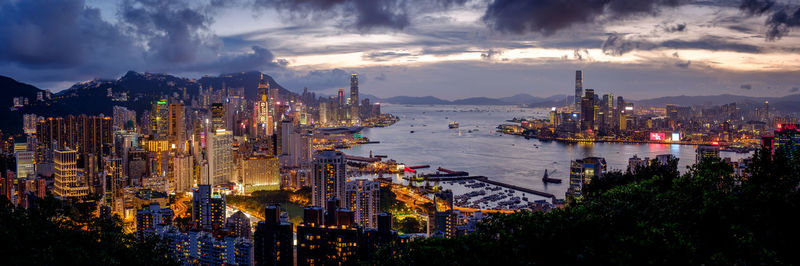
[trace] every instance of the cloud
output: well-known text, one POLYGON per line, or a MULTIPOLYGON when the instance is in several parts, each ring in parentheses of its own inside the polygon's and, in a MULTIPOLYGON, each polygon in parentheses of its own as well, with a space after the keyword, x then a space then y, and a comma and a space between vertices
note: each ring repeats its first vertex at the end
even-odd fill
MULTIPOLYGON (((349 87, 351 72, 338 68, 327 70, 315 70, 304 74, 294 73, 284 73, 280 80, 281 84, 289 88, 296 88, 307 87, 309 90, 318 91, 349 87)), ((363 77, 359 77, 360 83, 363 79, 363 77)))
POLYGON ((793 87, 788 91, 792 93, 800 91, 800 88, 796 87, 793 87))
POLYGON ((745 12, 750 15, 760 15, 767 11, 775 5, 775 2, 771 0, 743 0, 740 4, 739 8, 745 12))
POLYGON ((48 1, 43 0, 30 0, 26 1, 4 1, 0 6, 0 43, 4 44, 0 52, 0 62, 9 62, 34 69, 62 69, 69 68, 77 64, 104 65, 111 63, 125 62, 135 56, 137 48, 132 45, 133 40, 120 32, 120 28, 103 20, 98 9, 85 7, 83 1, 73 0, 48 1))
POLYGON ((795 8, 793 12, 786 8, 775 12, 767 19, 765 23, 767 27, 766 38, 767 40, 772 41, 779 39, 788 34, 791 28, 800 26, 800 8, 795 8))
POLYGON ((742 84, 740 87, 740 89, 746 90, 750 90, 752 89, 752 85, 750 84, 742 84))
POLYGON ((687 28, 687 27, 686 23, 679 23, 681 24, 671 25, 673 26, 667 25, 662 25, 662 28, 665 32, 670 33, 681 32, 685 32, 687 28))
POLYGON ((481 53, 481 58, 485 60, 493 60, 497 59, 497 57, 503 53, 501 50, 497 49, 490 49, 483 53, 481 53))
POLYGON ((412 54, 408 52, 401 52, 388 51, 384 52, 379 52, 367 53, 361 56, 365 59, 373 61, 387 61, 398 58, 409 56, 413 55, 412 54))
POLYGON ((0 72, 14 73, 16 77, 30 82, 45 81, 85 80, 97 77, 111 78, 130 70, 179 73, 188 72, 222 72, 272 69, 285 66, 288 62, 277 58, 265 47, 253 44, 232 45, 235 49, 225 49, 223 40, 209 30, 214 9, 213 2, 208 5, 199 5, 185 1, 125 0, 118 3, 117 20, 112 23, 103 19, 99 9, 90 7, 82 0, 26 0, 26 1, 0 1, 0 43, 4 44, 0 52, 0 72))
POLYGON ((689 68, 690 64, 691 64, 691 60, 689 60, 685 62, 677 62, 676 61, 675 66, 682 68, 689 68))
POLYGON ((584 61, 591 62, 595 60, 590 56, 588 49, 574 49, 573 54, 574 58, 579 61, 584 61))
POLYGON ((545 35, 551 35, 560 30, 568 28, 574 25, 587 23, 596 21, 603 17, 608 20, 617 20, 639 15, 651 15, 657 13, 661 7, 674 7, 689 3, 688 0, 578 0, 571 1, 553 0, 532 1, 528 0, 494 0, 489 5, 482 19, 486 23, 495 30, 520 34, 531 32, 539 33, 545 35))
POLYGON ((368 31, 375 28, 403 29, 410 25, 411 13, 425 13, 443 10, 455 5, 463 5, 467 0, 254 0, 254 6, 261 8, 271 8, 288 12, 296 18, 313 19, 336 17, 343 19, 346 23, 360 31, 368 31))
POLYGON ((666 48, 675 49, 697 49, 715 51, 729 51, 747 53, 761 53, 761 48, 752 45, 739 43, 729 42, 724 38, 713 36, 705 36, 700 39, 687 41, 685 40, 675 39, 658 42, 654 42, 627 38, 623 35, 619 34, 611 34, 606 40, 601 47, 603 52, 608 55, 612 55, 619 56, 635 50, 653 50, 666 48))

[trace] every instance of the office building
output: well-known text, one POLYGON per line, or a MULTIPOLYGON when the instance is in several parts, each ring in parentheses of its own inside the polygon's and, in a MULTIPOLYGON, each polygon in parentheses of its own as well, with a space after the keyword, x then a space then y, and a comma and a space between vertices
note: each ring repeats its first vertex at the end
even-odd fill
POLYGON ((231 132, 223 129, 219 129, 212 132, 211 131, 207 141, 209 169, 209 177, 212 185, 221 184, 231 182, 235 182, 234 178, 233 143, 233 137, 231 132))
POLYGON ((246 158, 242 161, 244 174, 241 181, 246 193, 248 193, 259 190, 276 190, 280 189, 280 170, 278 158, 261 154, 263 155, 256 155, 246 158))
MULTIPOLYGON (((314 155, 313 164, 312 197, 312 205, 317 206, 324 206, 327 199, 334 198, 342 199, 344 196, 346 177, 346 168, 345 155, 341 151, 329 150, 323 150, 314 155)), ((325 209, 325 211, 333 211, 331 210, 325 209)))
POLYGON ((33 151, 19 151, 15 153, 17 167, 16 168, 17 178, 24 178, 30 175, 35 174, 35 155, 33 151))
POLYGON ((211 129, 209 130, 215 131, 219 129, 224 129, 228 130, 225 127, 225 106, 221 103, 215 103, 211 105, 211 129))
POLYGON ((794 156, 798 156, 798 152, 800 152, 800 125, 796 124, 777 124, 774 133, 774 149, 782 149, 790 158, 794 158, 794 156))
POLYGON ((581 107, 581 130, 586 131, 595 130, 595 97, 593 89, 586 89, 584 97, 582 98, 581 107))
POLYGON ((376 181, 363 180, 346 181, 345 196, 345 208, 347 208, 354 212, 356 223, 365 228, 377 228, 377 216, 380 211, 380 183, 376 181))
POLYGON ((181 153, 179 153, 173 157, 173 179, 170 190, 177 193, 190 192, 192 187, 195 185, 194 176, 194 160, 193 156, 181 153))
POLYGON ((54 184, 54 188, 53 192, 55 196, 64 199, 72 199, 86 197, 89 193, 89 188, 85 180, 81 180, 78 175, 77 160, 78 155, 76 150, 56 150, 54 153, 54 165, 55 171, 54 184))
POLYGON ((155 102, 152 106, 150 126, 151 132, 153 139, 158 140, 166 140, 169 135, 169 106, 166 99, 162 99, 155 102))
POLYGON ((185 148, 184 146, 187 139, 185 120, 186 122, 185 113, 185 108, 184 104, 180 103, 174 103, 169 105, 169 121, 168 130, 170 141, 178 147, 182 152, 185 148))
POLYGON ((351 109, 350 114, 350 118, 352 122, 360 121, 359 93, 358 80, 358 76, 356 73, 352 73, 351 77, 350 86, 350 107, 351 109))
POLYGON ((576 71, 575 86, 575 95, 574 93, 575 108, 576 112, 580 112, 581 111, 582 101, 581 101, 583 93, 583 77, 581 69, 576 71))

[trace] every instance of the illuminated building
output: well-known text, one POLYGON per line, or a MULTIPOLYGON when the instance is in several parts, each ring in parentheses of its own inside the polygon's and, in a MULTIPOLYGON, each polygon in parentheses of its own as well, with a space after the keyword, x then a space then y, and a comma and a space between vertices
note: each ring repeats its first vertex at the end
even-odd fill
MULTIPOLYGON (((353 264, 358 262, 361 248, 362 231, 360 227, 356 226, 353 220, 352 211, 344 209, 336 209, 337 205, 329 206, 329 218, 325 219, 325 224, 320 224, 318 219, 322 214, 304 216, 304 223, 297 224, 297 237, 298 241, 297 250, 297 265, 318 265, 353 264)), ((313 207, 308 207, 306 213, 321 212, 321 209, 308 210, 313 207)))
POLYGON ((162 99, 157 101, 152 105, 151 118, 151 133, 154 139, 161 140, 165 140, 169 134, 169 107, 166 99, 162 99))
POLYGON ((33 114, 24 114, 23 117, 23 132, 28 135, 32 135, 36 134, 36 126, 37 124, 40 119, 37 115, 33 114))
POLYGON ((293 249, 293 235, 292 224, 287 222, 282 222, 280 219, 281 211, 279 206, 275 205, 270 205, 265 208, 264 221, 259 222, 256 228, 254 238, 254 261, 256 265, 293 265, 294 258, 293 249))
POLYGON ((170 139, 172 143, 177 145, 181 150, 186 149, 183 146, 185 141, 187 140, 185 120, 185 106, 180 103, 174 103, 169 105, 169 118, 168 131, 170 139))
POLYGON ((211 183, 213 185, 235 181, 233 173, 234 169, 233 156, 233 137, 230 131, 227 131, 223 129, 219 129, 208 135, 209 138, 207 146, 208 150, 209 176, 211 183))
POLYGON ((438 237, 451 238, 456 236, 456 227, 457 223, 456 214, 453 208, 453 192, 450 190, 447 190, 434 194, 434 202, 435 212, 432 214, 434 223, 428 226, 434 226, 430 236, 438 237))
POLYGON ((581 69, 576 71, 575 88, 574 100, 575 102, 575 109, 578 113, 579 112, 581 111, 582 103, 581 98, 582 100, 583 88, 583 77, 581 69))
POLYGON ((44 148, 52 150, 69 148, 76 150, 79 154, 92 153, 104 156, 109 155, 110 149, 103 149, 107 144, 113 143, 112 136, 112 121, 111 117, 78 115, 77 117, 71 115, 64 117, 52 117, 38 121, 36 132, 36 138, 38 142, 44 144, 44 148))
POLYGON ((607 167, 605 159, 600 157, 588 157, 581 160, 576 160, 571 162, 570 171, 570 186, 567 191, 566 196, 568 202, 580 202, 583 198, 582 190, 584 185, 589 183, 593 177, 601 177, 606 173, 607 167))
POLYGON ((225 203, 224 195, 214 194, 212 196, 211 185, 199 185, 193 190, 192 205, 192 220, 198 228, 207 229, 219 228, 225 223, 225 203))
POLYGON ((221 103, 215 103, 211 105, 211 129, 209 130, 215 131, 219 129, 226 129, 225 126, 225 106, 221 103))
POLYGON ((73 150, 56 150, 54 154, 54 166, 55 170, 54 187, 53 193, 57 197, 64 199, 81 198, 87 196, 89 193, 89 187, 86 185, 85 180, 80 180, 77 174, 77 152, 73 150))
POLYGON ((121 106, 113 106, 113 127, 118 130, 126 129, 135 127, 136 119, 136 112, 121 106))
MULTIPOLYGON (((346 179, 345 175, 346 171, 345 156, 341 151, 329 150, 324 150, 314 155, 313 162, 312 197, 312 205, 317 206, 323 206, 327 199, 334 198, 344 198, 345 184, 346 179)), ((325 211, 333 211, 331 210, 325 209, 325 211)))
POLYGON ((798 152, 800 152, 800 125, 796 124, 777 124, 774 133, 774 149, 782 148, 787 155, 791 158, 798 155, 798 152))
POLYGON ((35 160, 34 155, 35 155, 33 151, 19 151, 15 152, 16 162, 16 173, 19 178, 23 178, 27 177, 31 174, 35 174, 35 160))
POLYGON ((355 213, 355 219, 356 223, 366 228, 377 228, 377 215, 380 210, 380 186, 379 182, 366 180, 354 180, 346 183, 345 194, 345 207, 349 209, 355 213))
POLYGON ((703 146, 698 146, 696 152, 696 162, 698 163, 708 158, 720 158, 720 147, 715 145, 701 145, 703 146))
POLYGON ((351 75, 350 88, 350 108, 351 106, 350 119, 353 121, 360 121, 359 114, 359 95, 358 80, 358 76, 355 72, 351 75))
POLYGON ((275 157, 263 155, 257 155, 246 158, 242 161, 243 165, 244 174, 242 177, 242 184, 245 188, 245 192, 248 193, 259 190, 276 190, 280 189, 280 177, 279 160, 275 157))
POLYGON ((594 118, 595 112, 594 108, 595 104, 595 97, 593 89, 586 89, 585 95, 582 99, 581 106, 581 130, 584 131, 590 130, 594 130, 594 118))
POLYGON ((171 225, 174 217, 174 213, 172 209, 168 208, 161 208, 158 203, 150 203, 149 208, 145 208, 138 211, 136 215, 136 234, 137 238, 142 239, 144 233, 148 230, 153 230, 156 225, 171 225))
POLYGON ((311 133, 296 127, 292 120, 283 120, 282 127, 281 150, 283 154, 281 162, 283 166, 290 167, 300 167, 308 164, 312 158, 311 133))
POLYGON ((173 157, 173 175, 174 175, 171 189, 170 190, 178 193, 185 192, 189 192, 194 185, 193 171, 194 167, 194 161, 192 156, 181 153, 178 154, 173 157))

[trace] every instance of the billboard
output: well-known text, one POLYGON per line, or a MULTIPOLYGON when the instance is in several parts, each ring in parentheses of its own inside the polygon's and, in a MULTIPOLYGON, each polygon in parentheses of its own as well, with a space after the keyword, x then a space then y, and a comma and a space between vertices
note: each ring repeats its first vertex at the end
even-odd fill
POLYGON ((650 135, 650 140, 653 141, 661 141, 666 140, 666 136, 665 133, 661 132, 651 132, 650 135))
POLYGON ((680 133, 678 132, 673 132, 671 138, 671 139, 673 142, 677 142, 681 140, 680 135, 680 133))

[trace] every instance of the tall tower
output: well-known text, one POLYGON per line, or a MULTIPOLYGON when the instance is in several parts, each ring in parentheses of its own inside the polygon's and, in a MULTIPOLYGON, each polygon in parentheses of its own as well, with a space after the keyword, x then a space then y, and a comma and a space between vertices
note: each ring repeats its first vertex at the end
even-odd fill
POLYGON ((765 101, 764 106, 764 122, 767 122, 769 125, 769 105, 768 101, 765 101))
POLYGON ((264 76, 261 72, 260 79, 258 86, 258 101, 262 101, 266 102, 267 100, 268 93, 269 89, 269 84, 268 82, 264 80, 264 76))
POLYGON ((351 77, 350 86, 350 98, 351 116, 351 120, 355 121, 359 120, 359 101, 358 80, 358 76, 356 73, 352 73, 351 77))
POLYGON ((575 108, 578 113, 579 111, 580 113, 583 90, 583 77, 581 69, 576 71, 575 90, 575 108))
POLYGON ((582 100, 582 105, 581 116, 582 120, 581 127, 582 130, 589 130, 594 128, 594 113, 595 97, 593 89, 587 89, 585 95, 582 100))

